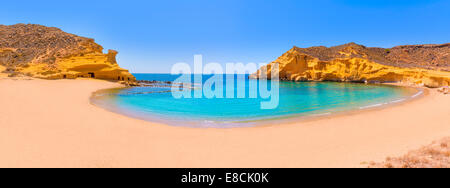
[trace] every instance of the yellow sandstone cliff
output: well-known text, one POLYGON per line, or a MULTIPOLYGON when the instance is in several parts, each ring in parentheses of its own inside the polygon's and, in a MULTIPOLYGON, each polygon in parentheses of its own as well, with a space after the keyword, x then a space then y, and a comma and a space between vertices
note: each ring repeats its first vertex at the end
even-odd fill
POLYGON ((450 72, 444 71, 421 68, 417 68, 412 66, 406 67, 400 67, 388 65, 389 61, 383 58, 383 53, 389 54, 389 50, 373 49, 369 49, 365 47, 352 43, 345 45, 331 48, 319 47, 304 49, 295 47, 283 55, 263 69, 261 69, 256 73, 250 76, 252 78, 261 78, 262 70, 267 70, 268 77, 270 78, 270 73, 274 63, 278 63, 279 67, 279 76, 281 80, 302 81, 328 81, 351 82, 386 83, 387 82, 402 82, 400 83, 423 85, 429 87, 450 86, 450 72), (386 63, 382 64, 375 61, 385 61, 386 63))
POLYGON ((93 39, 86 38, 63 32, 59 29, 38 25, 26 24, 16 24, 18 25, 6 26, 0 25, 0 68, 3 67, 0 71, 11 76, 18 76, 23 75, 45 79, 58 79, 91 78, 132 82, 136 80, 134 76, 125 69, 121 68, 117 63, 116 59, 117 51, 109 50, 107 54, 103 53, 103 47, 95 43, 93 39))
POLYGON ((6 69, 7 68, 1 65, 0 66, 0 78, 3 77, 8 76, 5 74, 1 72, 4 72, 6 69))
POLYGON ((121 68, 117 63, 115 59, 117 52, 112 50, 110 50, 107 55, 100 52, 86 54, 82 54, 61 58, 56 58, 55 64, 54 66, 50 66, 44 63, 36 62, 30 63, 23 67, 16 69, 16 71, 33 77, 47 79, 61 79, 88 78, 92 78, 108 80, 129 81, 136 81, 135 77, 125 69, 121 68))

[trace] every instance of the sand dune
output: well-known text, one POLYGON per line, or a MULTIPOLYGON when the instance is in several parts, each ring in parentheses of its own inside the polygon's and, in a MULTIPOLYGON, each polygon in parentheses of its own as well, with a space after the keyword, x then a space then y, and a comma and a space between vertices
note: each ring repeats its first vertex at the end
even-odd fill
POLYGON ((408 103, 388 108, 295 123, 249 128, 219 129, 204 129, 168 126, 134 119, 107 111, 90 104, 89 99, 92 92, 102 89, 120 86, 110 82, 94 80, 13 80, 4 77, 0 82, 0 167, 364 167, 364 161, 382 161, 388 156, 401 156, 409 151, 450 135, 450 96, 445 96, 430 89, 427 96, 408 103))

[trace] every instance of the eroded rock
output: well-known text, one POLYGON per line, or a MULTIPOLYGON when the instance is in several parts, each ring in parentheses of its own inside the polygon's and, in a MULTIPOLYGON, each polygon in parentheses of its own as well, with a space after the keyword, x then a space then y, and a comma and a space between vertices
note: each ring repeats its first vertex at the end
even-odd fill
MULTIPOLYGON (((250 78, 262 78, 264 72, 269 79, 272 68, 275 64, 279 64, 279 76, 281 80, 304 81, 329 81, 350 82, 373 83, 399 82, 417 85, 422 85, 433 88, 450 85, 450 72, 435 70, 431 70, 432 66, 427 67, 428 69, 414 67, 409 64, 404 66, 396 66, 388 59, 387 55, 394 52, 397 48, 388 51, 380 48, 369 48, 352 43, 344 45, 330 48, 323 47, 301 48, 295 47, 284 54, 275 61, 268 65, 262 68, 256 73, 250 76, 250 78)), ((450 54, 450 48, 445 48, 447 49, 450 54)))
POLYGON ((444 94, 450 94, 450 88, 447 86, 445 86, 440 88, 439 87, 438 91, 444 94))
POLYGON ((136 80, 134 76, 118 65, 116 59, 117 51, 109 50, 107 54, 103 54, 103 47, 99 45, 92 39, 77 36, 72 34, 66 33, 57 28, 28 24, 19 24, 8 26, 0 25, 0 66, 7 67, 2 71, 9 70, 13 70, 11 74, 22 75, 46 79, 70 79, 82 77, 87 78, 93 78, 109 80, 118 80, 128 82, 133 82, 136 80))

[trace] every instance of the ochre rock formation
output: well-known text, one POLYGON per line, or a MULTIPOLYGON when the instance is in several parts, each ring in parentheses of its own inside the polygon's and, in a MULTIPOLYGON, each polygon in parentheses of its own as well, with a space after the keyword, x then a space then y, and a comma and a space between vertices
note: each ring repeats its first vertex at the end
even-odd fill
POLYGON ((80 77, 131 82, 136 81, 135 77, 126 70, 121 68, 117 63, 116 59, 117 51, 111 50, 106 54, 103 53, 103 47, 95 43, 93 39, 86 38, 63 32, 59 29, 37 25, 26 24, 16 24, 18 25, 6 26, 0 25, 0 67, 4 67, 3 73, 7 73, 12 76, 17 75, 25 75, 38 78, 49 79, 71 79, 80 77))
MULTIPOLYGON (((270 73, 274 63, 278 63, 279 67, 279 76, 281 80, 300 81, 328 81, 351 82, 385 83, 388 82, 400 82, 410 84, 422 84, 428 87, 433 87, 448 86, 450 83, 450 72, 444 71, 434 66, 421 62, 419 67, 414 66, 414 59, 409 59, 408 64, 402 67, 393 65, 392 61, 387 58, 397 59, 395 56, 387 57, 392 51, 379 48, 367 48, 363 46, 352 43, 344 45, 330 48, 323 47, 301 48, 295 47, 284 54, 275 61, 250 76, 252 78, 262 78, 262 71, 270 77, 270 73)), ((446 56, 440 58, 445 59, 449 54, 450 48, 447 48, 446 56)), ((444 66, 450 62, 440 63, 444 66)))
POLYGON ((4 72, 6 69, 7 68, 1 65, 0 66, 0 76, 1 78, 4 74, 5 73, 1 73, 4 72))

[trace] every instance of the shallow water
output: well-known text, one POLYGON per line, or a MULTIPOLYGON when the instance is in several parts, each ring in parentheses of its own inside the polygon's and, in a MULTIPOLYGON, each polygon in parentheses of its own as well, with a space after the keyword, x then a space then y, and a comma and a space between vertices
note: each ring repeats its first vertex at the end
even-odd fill
MULTIPOLYGON (((163 84, 158 87, 141 87, 107 90, 96 93, 92 99, 93 103, 107 109, 133 117, 153 121, 157 121, 177 125, 181 122, 187 126, 228 127, 245 126, 257 124, 260 120, 277 119, 283 119, 295 117, 308 117, 331 114, 351 110, 373 108, 388 104, 398 103, 419 94, 416 89, 383 85, 371 85, 351 83, 317 82, 281 82, 279 92, 279 106, 274 109, 260 109, 261 102, 271 100, 262 98, 249 98, 249 85, 258 81, 249 79, 244 75, 236 76, 234 86, 236 95, 238 83, 245 83, 246 98, 215 98, 211 99, 203 98, 189 98, 175 99, 170 92, 171 88, 163 84)), ((138 80, 174 81, 180 76, 164 74, 135 74, 138 80)), ((225 87, 232 82, 224 74, 223 82, 225 87)), ((211 76, 204 76, 203 82, 207 80, 211 76)))

